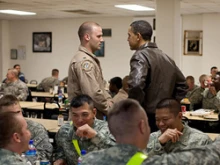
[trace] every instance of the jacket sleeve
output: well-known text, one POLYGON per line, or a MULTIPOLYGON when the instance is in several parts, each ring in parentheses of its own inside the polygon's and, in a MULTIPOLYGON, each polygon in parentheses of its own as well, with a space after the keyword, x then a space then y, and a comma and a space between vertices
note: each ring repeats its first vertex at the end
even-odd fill
POLYGON ((148 63, 146 59, 142 54, 138 54, 137 56, 135 53, 131 59, 130 64, 130 72, 128 84, 129 86, 129 93, 128 91, 129 98, 135 99, 141 103, 143 102, 145 94, 144 93, 143 89, 145 88, 146 84, 146 79, 148 82, 147 77, 149 72, 149 68, 150 68, 148 63))
POLYGON ((19 95, 16 97, 21 101, 25 101, 27 98, 29 94, 28 92, 28 88, 25 83, 24 85, 22 85, 19 87, 18 88, 19 95))
POLYGON ((161 145, 158 139, 159 136, 157 132, 153 133, 151 133, 150 136, 149 141, 147 145, 147 152, 149 157, 156 155, 163 155, 161 154, 165 153, 163 146, 161 145))
POLYGON ((99 149, 103 149, 111 147, 115 145, 115 140, 113 136, 111 135, 106 122, 101 122, 103 123, 99 123, 99 125, 97 129, 96 128, 97 134, 93 139, 92 137, 91 142, 95 144, 99 149))
POLYGON ((93 63, 88 61, 86 62, 89 62, 84 64, 78 63, 76 63, 72 65, 72 70, 75 70, 80 86, 82 93, 85 94, 89 95, 93 100, 97 109, 101 111, 105 114, 107 114, 109 108, 111 107, 112 103, 112 99, 111 97, 104 88, 104 85, 105 84, 100 84, 104 82, 98 82, 97 77, 96 79, 95 67, 93 63), (83 68, 83 65, 85 65, 85 68, 83 68), (102 86, 102 85, 103 85, 103 89, 102 86))

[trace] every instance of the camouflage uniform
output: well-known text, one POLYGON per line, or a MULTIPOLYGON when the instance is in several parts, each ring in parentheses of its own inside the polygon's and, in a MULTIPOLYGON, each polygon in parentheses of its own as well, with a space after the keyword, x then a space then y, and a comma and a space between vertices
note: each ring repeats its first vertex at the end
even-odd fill
POLYGON ((28 88, 26 84, 20 80, 19 79, 13 82, 5 83, 3 86, 3 91, 5 95, 7 94, 11 94, 16 96, 20 101, 24 101, 26 100, 28 95, 29 95, 28 90, 28 88))
POLYGON ((59 85, 60 82, 57 78, 53 77, 47 77, 46 79, 45 77, 37 87, 38 90, 42 90, 42 88, 45 92, 49 92, 51 85, 53 87, 57 85, 59 85))
POLYGON ((115 144, 114 139, 110 133, 106 122, 101 120, 95 119, 93 129, 97 131, 97 135, 94 138, 90 139, 81 138, 79 137, 75 134, 76 128, 74 127, 69 123, 64 124, 59 130, 56 136, 56 141, 57 147, 54 151, 54 161, 59 160, 57 159, 62 159, 66 161, 67 165, 77 165, 77 161, 79 156, 77 153, 72 141, 74 139, 78 140, 79 146, 81 150, 84 149, 87 153, 95 150, 99 150, 104 148, 108 148, 114 145, 115 144))
POLYGON ((157 155, 161 155, 165 153, 168 153, 173 152, 179 150, 191 148, 195 147, 200 146, 206 145, 212 143, 212 141, 209 137, 209 136, 200 131, 190 127, 184 124, 183 135, 179 137, 181 138, 175 143, 170 142, 172 141, 168 141, 165 145, 161 145, 158 139, 161 135, 161 131, 158 131, 150 134, 149 143, 148 141, 147 150, 149 156, 157 155))
POLYGON ((35 146, 37 150, 37 154, 40 159, 46 159, 50 160, 52 155, 53 150, 53 146, 52 145, 49 141, 48 133, 47 132, 43 125, 34 121, 26 119, 27 124, 29 129, 31 133, 31 138, 34 142, 34 146, 35 146))
POLYGON ((27 165, 22 159, 20 155, 17 153, 1 148, 0 149, 0 165, 27 165))
POLYGON ((208 88, 203 92, 203 98, 202 105, 204 109, 213 109, 217 111, 220 111, 220 91, 217 91, 219 92, 215 95, 217 96, 215 96, 210 92, 208 88))
POLYGON ((187 92, 186 97, 187 99, 191 94, 192 92, 193 94, 194 90, 197 90, 195 89, 200 88, 196 85, 195 84, 192 90, 187 92))
POLYGON ((193 110, 194 105, 197 104, 201 104, 203 99, 203 93, 205 89, 201 87, 197 88, 190 93, 190 95, 188 95, 188 98, 190 102, 190 109, 193 110))
MULTIPOLYGON (((158 156, 156 155, 152 157, 146 159, 142 164, 143 165, 197 165, 219 165, 220 163, 220 138, 218 137, 216 141, 212 144, 205 146, 199 147, 192 149, 186 149, 181 151, 168 154, 163 154, 162 156, 158 156)), ((138 150, 138 149, 125 144, 121 144, 105 150, 96 151, 88 154, 84 156, 81 165, 125 165, 130 159, 138 150)))

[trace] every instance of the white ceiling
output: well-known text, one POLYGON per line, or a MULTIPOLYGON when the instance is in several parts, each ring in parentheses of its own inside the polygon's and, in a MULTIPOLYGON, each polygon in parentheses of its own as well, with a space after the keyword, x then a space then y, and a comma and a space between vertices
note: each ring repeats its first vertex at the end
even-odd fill
MULTIPOLYGON (((38 14, 34 16, 19 16, 4 14, 0 14, 0 19, 10 20, 15 19, 36 19, 59 18, 63 18, 84 17, 95 17, 118 16, 144 16, 155 15, 155 11, 146 12, 124 10, 124 9, 115 8, 114 5, 119 4, 136 4, 154 8, 156 7, 155 0, 0 0, 0 10, 7 9, 19 10, 32 12, 36 12, 38 14), (68 12, 66 11, 72 11, 75 10, 85 10, 89 12, 98 12, 95 14, 83 14, 68 12)), ((181 0, 181 14, 191 14, 212 13, 216 13, 220 12, 220 0, 181 0)))

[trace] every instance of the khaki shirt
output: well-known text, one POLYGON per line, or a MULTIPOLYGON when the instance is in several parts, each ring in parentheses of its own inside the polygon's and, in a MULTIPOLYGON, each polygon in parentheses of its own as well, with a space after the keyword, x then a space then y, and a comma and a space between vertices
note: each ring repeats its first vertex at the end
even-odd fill
POLYGON ((67 87, 68 95, 68 99, 71 101, 73 97, 75 97, 82 94, 86 94, 90 96, 93 99, 95 107, 105 115, 107 114, 109 108, 111 107, 112 103, 112 99, 111 97, 105 89, 103 77, 101 68, 99 60, 91 53, 84 47, 80 46, 78 51, 74 57, 72 59, 69 66, 68 77, 68 89, 67 87))

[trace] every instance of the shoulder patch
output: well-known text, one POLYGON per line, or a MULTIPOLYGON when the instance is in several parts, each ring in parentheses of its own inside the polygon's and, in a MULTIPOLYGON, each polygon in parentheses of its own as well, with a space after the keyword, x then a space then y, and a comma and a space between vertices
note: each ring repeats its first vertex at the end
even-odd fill
POLYGON ((90 61, 87 60, 83 62, 81 66, 82 66, 82 69, 86 71, 90 71, 91 70, 93 65, 90 61))

